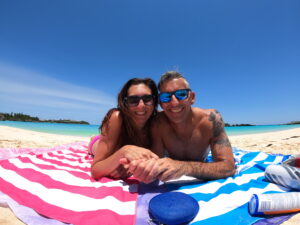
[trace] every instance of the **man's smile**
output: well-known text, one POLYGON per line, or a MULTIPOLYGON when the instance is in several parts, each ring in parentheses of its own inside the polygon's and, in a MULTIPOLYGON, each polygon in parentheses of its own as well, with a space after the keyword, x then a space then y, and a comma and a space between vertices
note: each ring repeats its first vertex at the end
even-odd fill
POLYGON ((182 111, 184 109, 182 108, 171 108, 170 111, 174 113, 177 113, 182 111))

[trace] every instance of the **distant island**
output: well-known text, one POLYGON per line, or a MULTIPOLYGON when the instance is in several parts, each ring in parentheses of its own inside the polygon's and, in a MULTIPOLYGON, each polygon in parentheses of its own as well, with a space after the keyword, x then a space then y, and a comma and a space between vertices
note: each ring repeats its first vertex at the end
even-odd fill
MULTIPOLYGON (((235 127, 240 126, 238 127, 243 126, 255 126, 257 125, 247 124, 233 124, 225 123, 225 127, 235 127)), ((300 124, 300 121, 291 121, 291 122, 283 124, 278 124, 281 125, 295 125, 300 124)))
POLYGON ((225 127, 231 127, 244 126, 254 126, 256 125, 248 124, 231 124, 225 123, 225 127))
POLYGON ((300 124, 300 121, 292 121, 290 122, 282 125, 293 125, 300 124))
POLYGON ((52 120, 41 120, 37 117, 33 117, 22 113, 0 113, 0 121, 13 121, 32 122, 41 122, 56 123, 60 123, 79 124, 88 124, 89 126, 89 123, 85 121, 78 121, 66 119, 52 120))

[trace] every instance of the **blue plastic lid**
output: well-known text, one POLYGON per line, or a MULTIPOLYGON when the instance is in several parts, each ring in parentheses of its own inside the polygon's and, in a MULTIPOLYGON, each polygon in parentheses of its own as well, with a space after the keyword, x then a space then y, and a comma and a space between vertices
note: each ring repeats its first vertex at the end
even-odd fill
POLYGON ((197 214, 199 210, 199 205, 197 201, 189 195, 179 192, 168 192, 166 193, 160 194, 151 199, 149 203, 149 212, 151 217, 156 221, 163 224, 170 225, 176 225, 190 222, 197 214))

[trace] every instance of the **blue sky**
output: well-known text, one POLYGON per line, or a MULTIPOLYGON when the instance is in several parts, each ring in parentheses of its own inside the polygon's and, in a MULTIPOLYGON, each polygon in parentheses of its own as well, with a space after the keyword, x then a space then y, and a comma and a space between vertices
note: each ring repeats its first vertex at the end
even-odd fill
POLYGON ((99 124, 107 110, 116 105, 116 96, 123 84, 132 77, 151 77, 157 82, 161 74, 169 70, 177 70, 187 77, 196 96, 195 107, 219 109, 227 123, 276 124, 300 119, 299 87, 300 79, 300 0, 254 0, 248 1, 198 0, 180 1, 176 0, 152 1, 137 0, 77 1, 73 0, 33 1, 12 1, 0 0, 0 112, 21 112, 44 119, 66 119, 85 120, 93 124, 99 124))

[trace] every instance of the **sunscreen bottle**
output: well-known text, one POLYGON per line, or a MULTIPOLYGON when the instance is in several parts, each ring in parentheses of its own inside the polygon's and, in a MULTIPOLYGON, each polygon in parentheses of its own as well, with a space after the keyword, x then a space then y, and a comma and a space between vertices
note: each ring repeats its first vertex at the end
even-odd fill
POLYGON ((250 214, 253 215, 268 215, 277 214, 290 213, 300 211, 300 192, 290 192, 286 193, 264 194, 254 194, 251 198, 248 206, 250 214))

